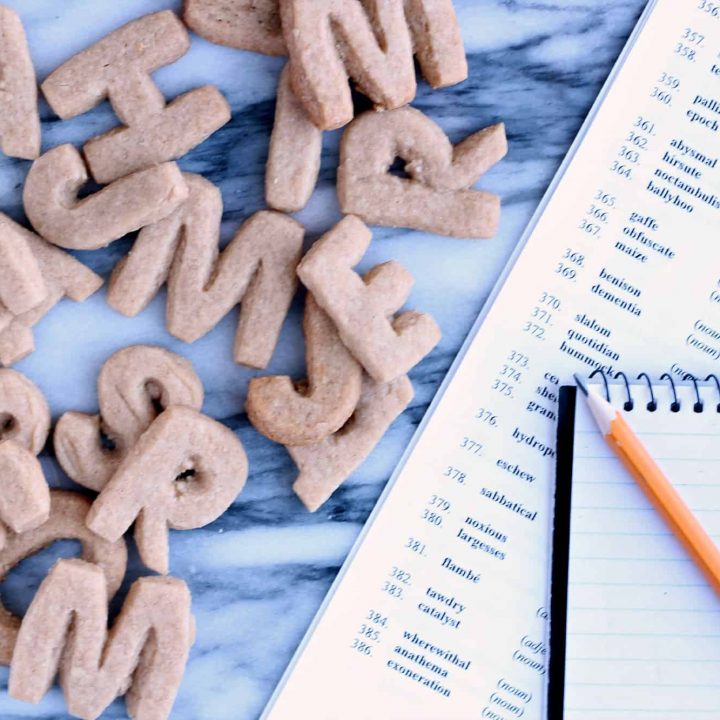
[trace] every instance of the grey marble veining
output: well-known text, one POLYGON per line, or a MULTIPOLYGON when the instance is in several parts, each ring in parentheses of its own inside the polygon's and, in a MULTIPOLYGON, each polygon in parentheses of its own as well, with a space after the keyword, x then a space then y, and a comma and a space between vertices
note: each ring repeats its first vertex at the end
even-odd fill
MULTIPOLYGON (((199 634, 172 717, 181 720, 249 720, 259 715, 391 472, 573 138, 644 5, 644 0, 455 0, 471 64, 469 81, 435 93, 422 83, 415 104, 439 123, 454 141, 497 120, 507 123, 510 155, 481 181, 482 187, 501 194, 505 203, 500 234, 489 242, 468 242, 378 227, 362 268, 394 257, 409 268, 417 280, 410 304, 434 315, 445 333, 440 346, 411 373, 416 398, 353 478, 318 513, 308 515, 289 489, 296 471, 285 451, 254 432, 243 410, 247 380, 256 373, 232 364, 231 349, 237 314, 232 314, 191 347, 171 338, 163 328, 164 295, 134 320, 121 317, 108 307, 102 292, 81 306, 64 300, 36 329, 37 353, 16 366, 44 389, 55 417, 67 410, 96 411, 95 379, 102 362, 116 349, 134 343, 158 343, 191 358, 205 383, 207 396, 204 410, 237 431, 248 452, 251 470, 247 487, 224 517, 204 530, 172 533, 171 572, 189 582, 199 634)), ((194 37, 192 48, 180 61, 157 72, 156 79, 168 97, 208 82, 218 85, 233 106, 233 121, 181 161, 184 170, 202 173, 221 188, 225 205, 224 236, 229 239, 243 219, 263 206, 263 173, 274 108, 275 85, 283 60, 227 49, 194 37)), ((40 79, 68 57, 126 21, 153 10, 180 7, 174 0, 3 0, 22 14, 40 79)), ((312 242, 340 217, 333 188, 340 132, 327 133, 320 183, 308 207, 298 215, 312 242)), ((118 123, 107 105, 65 123, 42 106, 44 150, 66 141, 78 144, 118 123)), ((76 553, 74 543, 61 543, 22 564, 1 587, 3 603, 21 613, 54 557, 76 553)), ((269 371, 302 375, 301 301, 295 303, 269 371)), ((0 718, 67 718, 61 693, 55 688, 37 708, 7 698, 7 670, 0 670, 0 718)), ((29 163, 0 157, 0 210, 22 220, 21 188, 29 163)), ((83 262, 106 275, 131 244, 125 239, 102 251, 78 253, 83 262)), ((52 486, 69 486, 48 450, 42 459, 52 486)), ((103 718, 126 718, 123 702, 115 702, 103 718)), ((133 553, 129 580, 142 571, 133 553)))

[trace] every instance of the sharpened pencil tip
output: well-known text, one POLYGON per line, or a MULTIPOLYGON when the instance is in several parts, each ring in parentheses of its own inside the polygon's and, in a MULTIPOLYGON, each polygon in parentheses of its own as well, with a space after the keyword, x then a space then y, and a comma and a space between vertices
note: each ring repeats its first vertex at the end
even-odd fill
POLYGON ((583 382, 578 376, 577 374, 574 374, 574 378, 576 383, 578 387, 585 396, 588 396, 588 392, 587 388, 583 382))

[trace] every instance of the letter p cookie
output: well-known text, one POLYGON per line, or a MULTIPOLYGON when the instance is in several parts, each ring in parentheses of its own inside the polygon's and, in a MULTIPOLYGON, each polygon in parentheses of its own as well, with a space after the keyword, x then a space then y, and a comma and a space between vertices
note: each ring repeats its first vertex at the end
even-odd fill
POLYGON ((103 538, 118 540, 135 521, 135 538, 141 558, 149 568, 161 573, 168 573, 168 527, 176 529, 195 529, 214 521, 228 508, 245 484, 248 472, 248 463, 243 447, 233 432, 218 422, 187 407, 171 406, 160 415, 138 441, 95 501, 87 519, 88 528, 103 538))

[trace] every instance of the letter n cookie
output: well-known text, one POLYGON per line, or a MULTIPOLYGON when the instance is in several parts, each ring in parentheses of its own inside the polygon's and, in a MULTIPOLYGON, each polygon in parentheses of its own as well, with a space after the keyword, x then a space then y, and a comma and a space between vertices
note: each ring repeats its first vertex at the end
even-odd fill
POLYGON ((361 0, 279 0, 283 31, 289 54, 293 89, 317 127, 324 130, 341 127, 353 118, 353 106, 348 76, 352 77, 359 89, 373 101, 378 109, 388 109, 402 106, 412 100, 416 91, 412 43, 404 12, 403 2, 396 0, 370 0, 371 12, 367 11, 361 0))

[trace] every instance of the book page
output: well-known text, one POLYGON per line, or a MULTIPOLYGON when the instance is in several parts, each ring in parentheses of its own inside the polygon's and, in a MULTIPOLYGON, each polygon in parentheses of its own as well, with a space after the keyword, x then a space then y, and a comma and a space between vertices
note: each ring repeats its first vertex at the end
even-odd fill
MULTIPOLYGON (((572 486, 564 720, 703 720, 720 717, 720 598, 601 436, 582 396, 578 393, 572 486)), ((685 387, 680 394, 681 412, 669 412, 672 397, 667 388, 656 388, 659 409, 651 414, 640 401, 626 418, 711 537, 720 543, 720 417, 716 387, 704 388, 705 413, 693 413, 694 389, 685 387)), ((637 386, 632 393, 645 398, 645 388, 637 386)), ((625 388, 614 393, 619 408, 625 388)))
POLYGON ((706 374, 716 368, 720 352, 720 141, 720 10, 703 0, 657 0, 651 4, 523 241, 511 267, 476 326, 350 556, 263 717, 273 720, 312 717, 316 720, 350 720, 381 717, 396 720, 465 720, 469 718, 543 720, 547 663, 547 621, 558 387, 576 372, 617 370, 706 374))

